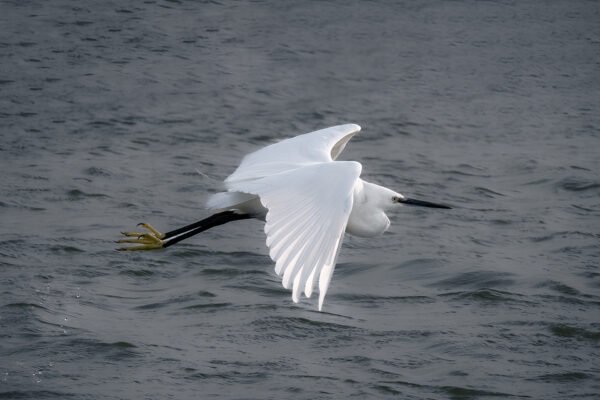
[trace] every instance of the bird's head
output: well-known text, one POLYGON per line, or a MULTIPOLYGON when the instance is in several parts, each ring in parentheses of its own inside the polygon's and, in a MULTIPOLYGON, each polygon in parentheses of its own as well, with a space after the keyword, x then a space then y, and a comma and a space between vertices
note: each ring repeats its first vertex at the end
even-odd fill
POLYGON ((410 198, 385 187, 364 181, 361 181, 361 185, 359 187, 365 195, 366 201, 369 205, 385 210, 393 209, 400 205, 405 205, 426 207, 433 208, 449 209, 452 207, 442 204, 410 198))

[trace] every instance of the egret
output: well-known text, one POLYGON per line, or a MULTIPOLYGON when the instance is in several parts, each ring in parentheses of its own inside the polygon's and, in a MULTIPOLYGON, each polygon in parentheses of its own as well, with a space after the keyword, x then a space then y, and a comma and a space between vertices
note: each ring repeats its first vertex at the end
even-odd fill
POLYGON ((392 190, 360 179, 362 165, 355 161, 335 161, 350 139, 362 128, 355 124, 346 124, 315 131, 272 144, 245 156, 238 167, 224 182, 226 191, 214 194, 206 202, 213 215, 197 222, 163 234, 147 223, 140 224, 147 232, 121 232, 126 237, 117 242, 139 244, 119 249, 133 251, 165 248, 206 230, 232 221, 255 218, 265 221, 264 229, 269 255, 275 263, 275 271, 282 279, 283 287, 292 290, 292 301, 298 302, 302 292, 310 299, 317 279, 319 291, 318 309, 321 311, 345 233, 363 237, 373 237, 381 234, 389 228, 391 222, 385 212, 404 205, 449 209, 449 206, 406 197, 392 190))

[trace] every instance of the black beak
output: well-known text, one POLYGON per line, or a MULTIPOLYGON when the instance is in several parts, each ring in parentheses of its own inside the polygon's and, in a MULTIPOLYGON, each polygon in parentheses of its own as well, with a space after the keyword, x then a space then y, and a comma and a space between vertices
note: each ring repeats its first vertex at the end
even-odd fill
POLYGON ((433 208, 447 209, 451 209, 451 207, 446 205, 434 203, 426 201, 418 200, 410 198, 406 198, 399 200, 400 203, 408 205, 419 206, 433 208))

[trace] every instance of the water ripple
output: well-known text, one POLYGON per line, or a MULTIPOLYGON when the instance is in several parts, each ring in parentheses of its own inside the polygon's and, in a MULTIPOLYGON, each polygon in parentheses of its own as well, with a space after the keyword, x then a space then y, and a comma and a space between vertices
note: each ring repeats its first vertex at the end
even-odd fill
POLYGON ((338 335, 342 335, 362 332, 362 329, 347 325, 338 323, 323 321, 318 321, 300 317, 265 317, 252 322, 252 325, 256 331, 265 333, 269 336, 297 340, 307 338, 317 338, 325 336, 329 333, 338 335))
POLYGON ((518 304, 534 306, 537 304, 530 300, 526 296, 513 293, 491 289, 487 289, 478 289, 473 291, 453 292, 442 294, 441 297, 449 297, 451 300, 456 301, 472 300, 478 303, 491 305, 502 304, 518 304))
POLYGON ((44 390, 18 390, 14 391, 8 391, 0 392, 0 399, 55 399, 74 398, 78 398, 78 396, 72 393, 44 390))
POLYGON ((512 286, 515 282, 512 278, 514 274, 508 272, 486 271, 471 271, 467 272, 461 273, 449 278, 441 280, 435 283, 431 284, 431 286, 447 289, 455 289, 461 287, 482 288, 488 288, 512 286))
POLYGON ((557 187, 569 191, 576 192, 580 192, 592 190, 600 189, 600 182, 586 179, 573 177, 569 177, 562 180, 557 183, 557 187))
POLYGON ((567 338, 574 338, 580 340, 589 340, 595 342, 600 342, 600 330, 590 330, 580 327, 573 326, 565 324, 555 324, 550 326, 550 332, 554 335, 558 337, 567 338))

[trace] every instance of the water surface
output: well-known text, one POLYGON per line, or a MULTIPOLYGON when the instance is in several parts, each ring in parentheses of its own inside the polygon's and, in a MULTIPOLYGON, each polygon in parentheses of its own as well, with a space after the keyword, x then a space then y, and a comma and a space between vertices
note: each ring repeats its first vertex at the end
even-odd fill
POLYGON ((451 1, 291 2, 145 1, 72 2, 61 1, 0 2, 0 268, 0 398, 95 399, 307 399, 373 398, 432 399, 530 398, 540 399, 597 398, 600 393, 600 114, 597 109, 600 98, 600 5, 593 1, 511 2, 451 1), (286 137, 350 121, 364 128, 341 157, 363 162, 363 177, 411 196, 455 205, 453 210, 403 209, 392 214, 392 229, 378 239, 346 238, 322 313, 313 298, 294 304, 273 270, 259 221, 244 221, 220 227, 164 251, 139 254, 114 252, 118 232, 145 220, 166 231, 204 217, 203 202, 247 152, 286 137))

